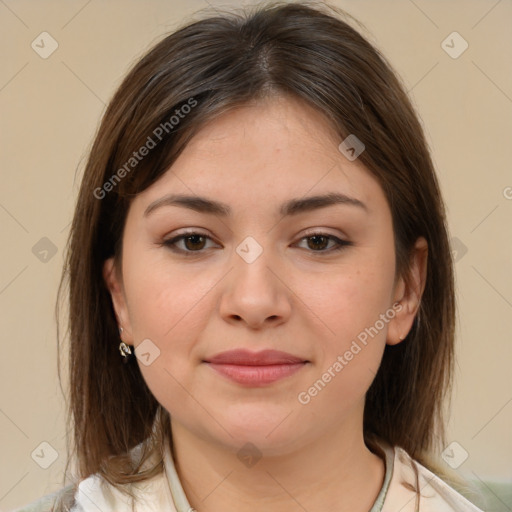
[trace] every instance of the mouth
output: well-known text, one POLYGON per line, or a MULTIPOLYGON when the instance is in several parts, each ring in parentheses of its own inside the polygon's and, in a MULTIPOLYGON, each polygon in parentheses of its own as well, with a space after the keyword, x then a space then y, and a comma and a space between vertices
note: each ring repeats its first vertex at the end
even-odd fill
POLYGON ((224 352, 202 361, 218 373, 228 379, 247 386, 258 387, 267 385, 290 376, 296 373, 306 365, 309 361, 288 353, 272 350, 266 350, 254 353, 246 350, 235 350, 224 352))

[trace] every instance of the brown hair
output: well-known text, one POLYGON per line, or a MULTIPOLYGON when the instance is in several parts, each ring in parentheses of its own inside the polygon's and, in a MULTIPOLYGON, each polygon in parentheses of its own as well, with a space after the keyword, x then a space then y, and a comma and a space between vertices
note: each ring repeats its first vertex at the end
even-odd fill
POLYGON ((111 299, 102 277, 103 262, 113 254, 119 262, 124 224, 131 199, 165 174, 187 143, 204 124, 227 111, 274 93, 296 97, 322 112, 342 139, 353 133, 366 145, 358 159, 370 170, 383 188, 392 214, 395 242, 397 275, 409 280, 409 255, 418 237, 423 236, 428 243, 427 279, 417 319, 406 340, 394 346, 386 346, 379 371, 366 396, 364 416, 364 438, 371 447, 379 439, 402 447, 415 459, 435 471, 431 456, 445 441, 443 405, 452 385, 455 309, 453 267, 443 202, 423 131, 403 85, 381 53, 344 20, 348 15, 330 6, 278 2, 261 6, 242 13, 228 12, 193 21, 164 38, 133 66, 108 105, 89 155, 72 224, 60 294, 69 283, 69 361, 70 391, 69 420, 74 436, 71 453, 77 457, 79 479, 97 473, 125 492, 130 492, 122 484, 144 480, 162 471, 161 457, 159 463, 141 472, 141 466, 152 454, 161 452, 163 440, 171 434, 169 416, 149 391, 136 362, 124 366, 118 349, 119 337, 111 299), (155 137, 156 127, 167 126, 155 147, 142 160, 127 165, 134 152, 155 137), (127 452, 142 442, 143 450, 139 464, 133 464, 127 452), (172 129, 168 120, 179 111, 187 112, 172 129))

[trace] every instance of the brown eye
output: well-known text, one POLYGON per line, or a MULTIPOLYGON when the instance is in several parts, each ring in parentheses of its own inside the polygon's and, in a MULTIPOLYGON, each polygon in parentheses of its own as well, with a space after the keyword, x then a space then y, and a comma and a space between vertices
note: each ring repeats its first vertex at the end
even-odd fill
POLYGON ((164 241, 162 245, 169 247, 172 251, 183 254, 187 256, 201 253, 204 252, 205 246, 207 242, 212 240, 210 237, 204 234, 195 232, 189 232, 177 236, 169 240, 164 241), (181 247, 177 244, 181 243, 181 247))
POLYGON ((331 253, 345 248, 354 244, 348 241, 343 240, 335 236, 325 233, 313 233, 303 238, 302 237, 301 242, 306 240, 306 247, 305 248, 310 250, 310 252, 323 253, 331 253), (330 241, 332 244, 329 246, 330 241))
MULTIPOLYGON (((161 244, 169 248, 173 251, 188 256, 198 255, 205 252, 207 241, 214 241, 207 235, 196 232, 189 232, 177 236, 169 240, 165 241, 161 244), (181 247, 178 245, 181 243, 181 247)), ((343 249, 347 246, 353 245, 353 243, 338 238, 332 235, 324 233, 314 233, 301 239, 300 242, 306 240, 307 250, 314 253, 327 254, 343 249)))
POLYGON ((188 235, 183 238, 184 242, 186 248, 192 251, 204 249, 205 237, 201 235, 197 234, 192 234, 194 235, 188 235))
POLYGON ((328 244, 329 238, 323 235, 312 235, 314 236, 307 237, 308 243, 309 248, 316 250, 321 250, 326 248, 328 244))

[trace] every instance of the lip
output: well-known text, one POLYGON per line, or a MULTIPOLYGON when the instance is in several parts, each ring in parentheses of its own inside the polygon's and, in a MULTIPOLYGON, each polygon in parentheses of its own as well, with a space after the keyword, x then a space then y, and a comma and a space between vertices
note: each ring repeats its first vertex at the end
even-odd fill
POLYGON ((218 354, 204 361, 209 366, 224 376, 238 383, 256 387, 266 385, 292 375, 305 366, 308 361, 288 353, 274 350, 265 350, 258 352, 252 352, 245 350, 233 350, 218 354))
POLYGON ((306 360, 285 352, 273 350, 264 350, 257 352, 253 352, 243 349, 238 349, 220 353, 206 360, 207 363, 236 365, 259 366, 289 364, 301 363, 306 362, 306 360))

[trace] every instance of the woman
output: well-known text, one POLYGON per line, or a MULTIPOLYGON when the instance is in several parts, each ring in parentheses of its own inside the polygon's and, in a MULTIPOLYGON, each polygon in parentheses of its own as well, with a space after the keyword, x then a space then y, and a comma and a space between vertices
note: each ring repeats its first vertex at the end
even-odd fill
POLYGON ((71 231, 63 284, 69 279, 71 412, 78 469, 77 482, 23 510, 122 511, 126 510, 237 511, 331 510, 340 512, 479 511, 442 478, 459 486, 435 464, 434 453, 445 448, 443 404, 452 380, 455 306, 452 263, 442 198, 422 130, 405 91, 386 60, 332 8, 292 4, 264 5, 246 15, 218 15, 191 23, 165 38, 134 66, 108 106, 87 163, 71 231))

